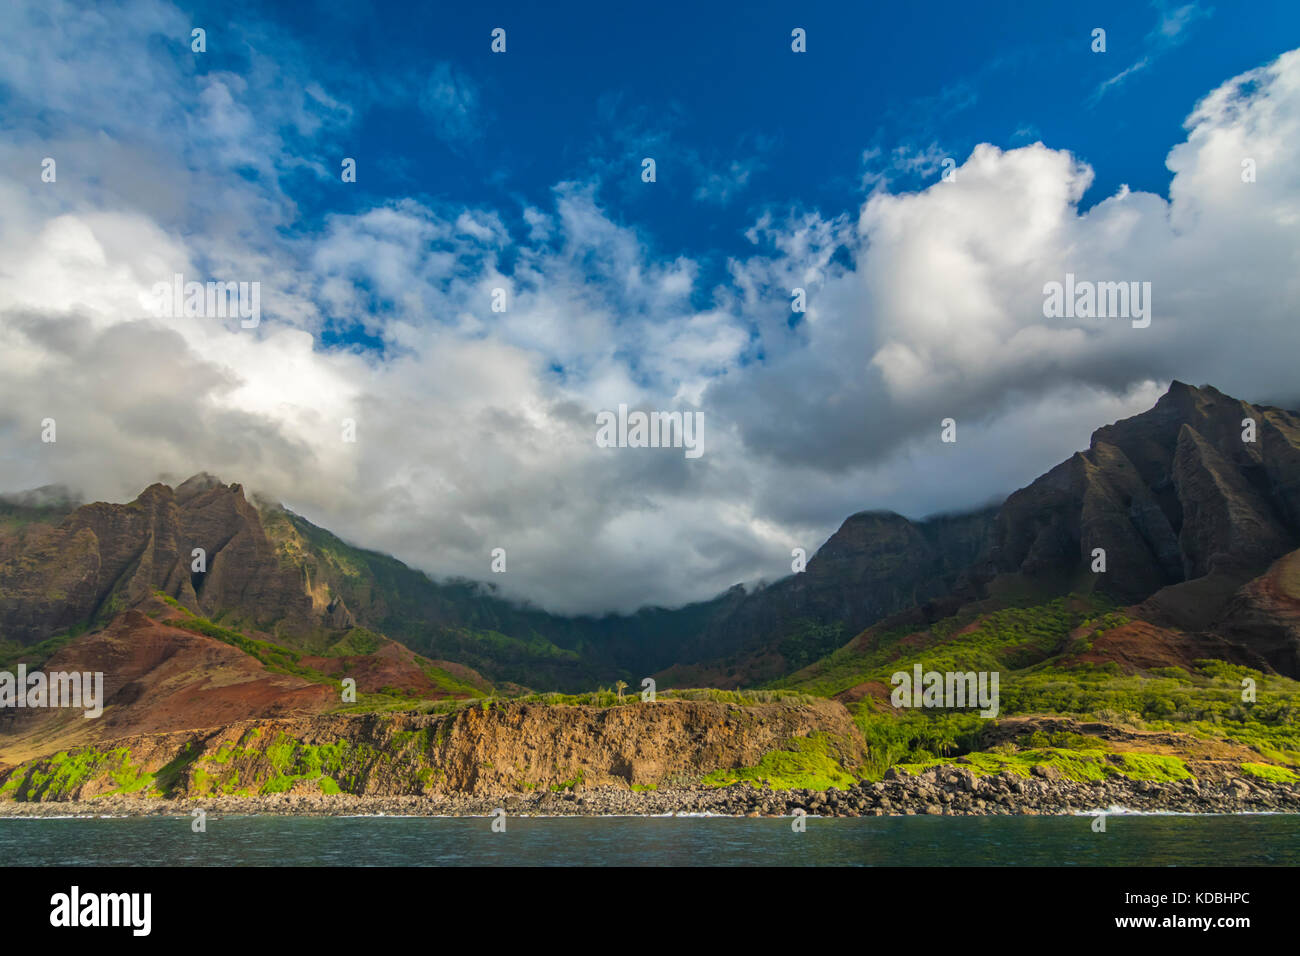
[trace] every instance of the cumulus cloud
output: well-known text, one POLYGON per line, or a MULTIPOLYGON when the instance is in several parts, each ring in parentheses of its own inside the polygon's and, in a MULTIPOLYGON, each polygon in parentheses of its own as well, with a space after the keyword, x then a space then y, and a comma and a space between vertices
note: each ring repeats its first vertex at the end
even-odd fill
MULTIPOLYGON (((247 73, 197 75, 158 38, 187 34, 187 22, 166 5, 137 3, 122 19, 104 19, 89 49, 64 19, 48 43, 0 50, 0 79, 21 120, 0 161, 0 454, 3 491, 62 481, 92 496, 123 501, 157 478, 207 470, 278 499, 356 543, 390 552, 432 574, 491 579, 506 593, 561 611, 602 611, 710 597, 735 582, 785 574, 791 547, 815 548, 853 510, 886 507, 917 515, 980 505, 1025 483, 1085 443, 1093 427, 1147 408, 1171 378, 1210 382, 1248 398, 1287 397, 1293 387, 1300 195, 1300 53, 1293 53, 1210 92, 1187 119, 1187 138, 1169 152, 1170 197, 1123 191, 1084 211, 1078 206, 1093 172, 1067 151, 1039 143, 1006 151, 983 143, 958 166, 954 180, 909 193, 879 187, 852 212, 768 208, 747 233, 753 253, 728 262, 724 282, 702 289, 703 260, 657 255, 650 240, 602 205, 598 181, 579 175, 521 213, 397 196, 301 226, 289 184, 305 140, 353 124, 361 106, 287 56, 278 67, 252 50, 247 73), (1151 281, 1155 308, 1149 329, 1115 319, 1046 319, 1042 286, 1069 273, 1100 281, 1151 281), (616 407, 703 412, 705 455, 687 460, 680 449, 596 448, 595 413, 616 407), (170 317, 152 304, 151 287, 178 272, 189 278, 261 281, 264 320, 251 330, 230 319, 170 317), (155 108, 141 113, 95 91, 123 63, 140 74, 155 108), (33 154, 59 157, 58 183, 42 184, 33 154), (957 445, 939 443, 939 421, 958 419, 957 445), (507 549, 508 574, 489 575, 490 552, 507 549), (57 418, 58 443, 40 443, 40 421, 57 418), (363 334, 328 346, 324 331, 345 327, 363 334), (792 289, 806 290, 807 312, 791 313, 792 289), (1258 181, 1242 183, 1242 158, 1255 160, 1258 181), (356 420, 357 442, 342 441, 343 420, 356 420)), ((9 7, 7 27, 36 28, 45 14, 9 7)), ((453 115, 476 108, 460 94, 445 100, 453 115)))
POLYGON ((816 456, 821 438, 792 427, 819 408, 827 409, 819 435, 868 427, 872 440, 846 443, 836 460, 843 468, 880 460, 921 434, 926 442, 940 417, 987 418, 1068 385, 1118 392, 1146 380, 1210 381, 1241 394, 1290 396, 1295 386, 1287 355, 1300 333, 1288 316, 1296 287, 1296 199, 1300 184, 1288 158, 1295 152, 1300 54, 1291 52, 1274 63, 1231 81, 1205 98, 1188 119, 1189 138, 1170 152, 1171 199, 1125 189, 1084 212, 1077 207, 1093 173, 1068 153, 1038 144, 1004 152, 986 143, 977 147, 949 181, 912 193, 875 192, 862 208, 853 266, 831 272, 819 296, 835 320, 806 322, 804 348, 791 350, 741 381, 719 385, 751 448, 779 458, 816 456), (1043 315, 1044 285, 1068 274, 1095 281, 1151 281, 1154 321, 1143 330, 1116 319, 1048 319, 1043 315), (1245 157, 1268 171, 1249 184, 1240 175, 1245 157), (857 376, 815 374, 837 365, 857 365, 857 376))

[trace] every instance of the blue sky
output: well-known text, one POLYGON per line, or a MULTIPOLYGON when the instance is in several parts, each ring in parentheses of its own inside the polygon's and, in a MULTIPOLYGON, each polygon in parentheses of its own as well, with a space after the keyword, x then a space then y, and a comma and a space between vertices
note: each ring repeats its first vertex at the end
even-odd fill
POLYGON ((206 470, 288 504, 323 526, 436 574, 487 578, 493 548, 509 551, 509 572, 490 577, 504 592, 560 611, 602 611, 707 598, 734 584, 786 575, 795 546, 812 553, 851 512, 879 507, 918 517, 996 501, 1086 445, 1094 427, 1148 408, 1173 379, 1212 384, 1247 400, 1295 403, 1300 275, 1300 10, 1293 4, 1128 3, 621 5, 416 6, 309 3, 179 6, 166 0, 17 0, 1 7, 0 156, 0 492, 62 482, 90 497, 126 501, 151 482, 206 470), (1044 287, 1067 276, 1151 284, 1152 323, 1044 316, 1044 287), (595 416, 619 407, 702 414, 704 452, 597 446, 595 416), (261 322, 167 314, 150 290, 179 273, 192 280, 258 283, 261 322), (957 419, 958 442, 939 443, 939 422, 957 419), (43 419, 58 419, 58 443, 39 442, 43 419), (490 52, 493 28, 506 29, 506 53, 490 52), (357 182, 340 180, 343 158, 357 160, 357 182), (793 28, 806 30, 807 53, 791 52, 793 28), (642 158, 655 159, 657 182, 641 182, 642 158), (192 28, 206 29, 206 51, 191 50, 192 28), (1092 52, 1094 28, 1106 30, 1106 52, 1092 52), (792 310, 793 289, 806 291, 807 311, 792 310))
MULTIPOLYGON (((1300 6, 1267 0, 1249 5, 1106 3, 746 4, 741 15, 729 4, 666 3, 612 6, 604 3, 463 5, 376 3, 363 12, 339 3, 248 4, 197 9, 195 21, 214 25, 268 22, 292 37, 308 70, 328 90, 444 83, 458 88, 442 107, 420 108, 419 96, 366 99, 352 128, 330 142, 315 142, 324 163, 333 151, 358 158, 362 171, 354 191, 306 173, 288 183, 309 230, 327 213, 400 197, 496 207, 520 225, 521 202, 545 205, 549 190, 562 180, 600 178, 600 198, 615 219, 644 230, 661 255, 746 254, 745 231, 764 207, 813 207, 829 214, 854 211, 862 199, 864 174, 883 173, 904 189, 927 185, 939 174, 929 162, 910 168, 901 161, 937 155, 963 160, 980 141, 1010 148, 1038 140, 1072 151, 1098 172, 1081 205, 1084 209, 1121 187, 1165 194, 1171 177, 1164 158, 1188 110, 1205 90, 1276 55, 1300 35, 1300 6), (639 179, 641 157, 656 157, 659 182, 650 190, 639 179), (810 52, 799 57, 790 51, 790 29, 806 28, 810 52), (507 29, 507 55, 489 52, 489 31, 507 29), (1091 51, 1094 27, 1107 30, 1105 54, 1091 51), (1144 61, 1142 68, 1099 95, 1102 85, 1144 61)), ((249 52, 234 36, 215 36, 199 69, 242 71, 249 52)))

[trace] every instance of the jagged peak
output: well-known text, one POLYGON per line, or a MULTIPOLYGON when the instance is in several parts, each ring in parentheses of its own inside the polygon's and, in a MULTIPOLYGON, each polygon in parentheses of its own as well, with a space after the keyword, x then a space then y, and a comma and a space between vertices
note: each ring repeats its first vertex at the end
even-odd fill
POLYGON ((1200 388, 1178 380, 1174 380, 1152 408, 1134 417, 1140 418, 1158 411, 1164 412, 1172 409, 1184 414, 1207 400, 1218 396, 1217 392, 1211 392, 1208 387, 1200 388))
POLYGON ((1170 383, 1163 397, 1184 395, 1203 396, 1208 396, 1220 398, 1231 398, 1211 384, 1205 383, 1195 386, 1174 378, 1170 383))
POLYGON ((239 483, 226 484, 221 479, 206 472, 201 472, 188 479, 176 488, 176 496, 178 503, 184 505, 198 497, 218 489, 222 489, 229 494, 242 500, 245 498, 243 485, 239 483))
POLYGON ((175 493, 170 486, 162 482, 154 482, 148 486, 137 496, 136 501, 156 498, 160 496, 171 496, 175 493))
POLYGON ((1165 393, 1157 402, 1152 411, 1173 407, 1182 410, 1204 409, 1209 406, 1221 405, 1225 403, 1249 406, 1247 402, 1233 397, 1208 384, 1193 386, 1174 379, 1165 393))
POLYGON ((204 470, 193 475, 175 488, 177 495, 188 497, 223 485, 222 480, 204 470))
POLYGON ((1230 396, 1210 385, 1193 386, 1179 380, 1173 380, 1166 391, 1151 408, 1137 414, 1097 428, 1090 437, 1090 448, 1095 448, 1099 442, 1109 442, 1124 447, 1124 436, 1132 436, 1137 431, 1153 430, 1168 435, 1168 441, 1176 439, 1177 427, 1189 421, 1203 421, 1208 417, 1225 415, 1230 405, 1236 415, 1236 408, 1249 409, 1253 407, 1249 403, 1230 396))

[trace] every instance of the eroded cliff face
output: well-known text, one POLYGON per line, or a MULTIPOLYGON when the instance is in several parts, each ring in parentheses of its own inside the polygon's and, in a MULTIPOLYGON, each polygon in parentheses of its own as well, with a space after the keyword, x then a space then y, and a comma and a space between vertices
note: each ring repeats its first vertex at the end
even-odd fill
POLYGON ((333 715, 238 722, 218 729, 129 737, 28 762, 0 776, 0 798, 32 801, 89 799, 108 794, 189 797, 222 794, 347 792, 375 797, 444 793, 504 794, 582 786, 649 787, 695 780, 713 771, 756 766, 768 752, 788 749, 794 739, 812 737, 818 749, 847 769, 857 768, 865 755, 862 742, 844 706, 834 701, 801 698, 747 705, 677 700, 637 701, 609 708, 523 703, 472 705, 447 715, 333 715))
POLYGON ((161 590, 197 614, 210 615, 232 609, 250 624, 306 628, 345 616, 342 608, 316 607, 300 569, 283 560, 263 529, 258 510, 246 500, 241 485, 222 485, 207 475, 196 476, 175 489, 155 483, 129 504, 94 503, 77 508, 58 525, 29 538, 0 564, 0 636, 22 644, 34 643, 97 617, 104 618, 139 604, 161 590), (193 572, 194 549, 203 549, 206 572, 193 572))
MULTIPOLYGON (((1009 497, 999 509, 917 522, 890 513, 866 512, 850 517, 808 564, 807 569, 733 603, 687 650, 688 660, 661 673, 665 682, 731 687, 770 681, 810 662, 799 656, 810 649, 828 653, 870 624, 897 613, 933 605, 947 614, 965 600, 1026 590, 1047 595, 1097 590, 1126 605, 1144 602, 1142 610, 1157 625, 1198 632, 1214 627, 1239 589, 1300 545, 1300 415, 1283 409, 1246 403, 1211 388, 1174 382, 1152 410, 1095 430, 1088 450, 1079 452, 1009 497), (1092 572, 1094 549, 1105 550, 1106 573, 1092 572), (1254 441, 1242 440, 1247 418, 1254 424, 1254 441)), ((1277 662, 1285 674, 1300 675, 1289 638, 1261 634, 1260 647, 1249 646, 1257 629, 1239 629, 1249 651, 1277 662)))
MULTIPOLYGON (((1152 410, 1095 431, 1089 450, 1079 453, 1008 498, 999 513, 993 544, 984 560, 984 571, 991 575, 1011 573, 1054 584, 1087 582, 1123 601, 1139 602, 1168 587, 1208 578, 1202 591, 1228 594, 1300 544, 1300 497, 1296 490, 1300 460, 1300 416, 1281 409, 1247 404, 1208 387, 1194 388, 1176 381, 1152 410), (1088 574, 1095 548, 1106 551, 1106 574, 1088 574), (1244 420, 1255 422, 1256 441, 1243 441, 1244 420)), ((1177 621, 1180 625, 1207 624, 1215 602, 1199 601, 1195 621, 1177 621)))

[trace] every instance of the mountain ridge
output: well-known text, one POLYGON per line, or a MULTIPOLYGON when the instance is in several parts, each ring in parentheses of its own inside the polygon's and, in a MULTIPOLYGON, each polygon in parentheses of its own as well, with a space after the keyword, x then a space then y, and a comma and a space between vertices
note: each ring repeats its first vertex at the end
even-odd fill
POLYGON ((0 499, 7 511, 46 519, 35 531, 0 533, 0 638, 26 645, 100 621, 161 591, 189 611, 305 649, 358 625, 393 638, 430 657, 461 661, 506 684, 571 688, 596 680, 651 675, 730 687, 772 681, 828 653, 873 623, 912 608, 983 599, 1012 587, 1099 590, 1122 602, 1145 603, 1161 623, 1179 625, 1223 612, 1238 589, 1300 543, 1300 416, 1281 408, 1251 405, 1215 390, 1174 381, 1152 409, 1094 430, 1089 445, 994 506, 917 520, 879 509, 851 514, 797 573, 750 591, 738 585, 711 599, 677 608, 644 608, 631 615, 558 615, 499 597, 484 583, 458 579, 439 581, 380 552, 354 547, 276 503, 246 497, 243 487, 200 472, 174 488, 156 482, 125 506, 97 502, 73 508, 57 525, 50 521, 51 500, 70 507, 67 491, 55 489, 0 499), (1093 549, 1105 545, 1107 572, 1087 573, 1093 549), (191 571, 194 548, 203 548, 207 571, 191 571), (1257 441, 1241 441, 1245 420, 1256 421, 1257 441))
MULTIPOLYGON (((505 600, 475 581, 437 581, 383 553, 355 547, 282 507, 202 472, 174 487, 155 482, 130 503, 74 505, 66 493, 0 497, 0 671, 13 664, 105 673, 104 717, 92 722, 60 709, 0 711, 0 765, 3 785, 45 795, 44 780, 93 769, 91 793, 120 793, 131 749, 151 752, 146 772, 166 778, 191 742, 249 721, 325 721, 332 739, 270 745, 256 764, 261 794, 292 786, 370 792, 362 771, 339 768, 327 781, 314 770, 314 748, 358 748, 365 775, 387 766, 366 738, 370 717, 489 710, 502 699, 554 709, 545 726, 559 728, 583 706, 607 721, 642 705, 635 692, 649 675, 669 697, 728 703, 691 732, 729 743, 708 750, 692 770, 712 780, 777 778, 818 782, 875 778, 893 766, 924 768, 958 755, 978 768, 1094 776, 1199 773, 1227 780, 1237 771, 1286 779, 1300 763, 1300 740, 1288 731, 1300 666, 1300 415, 1175 382, 1151 410, 1095 430, 1088 447, 991 507, 916 521, 878 509, 851 514, 797 573, 752 591, 735 587, 707 602, 622 615, 565 617, 505 600), (890 674, 919 666, 941 672, 1001 672, 1006 721, 958 711, 916 715, 890 706, 890 674), (754 704, 783 697, 796 712, 823 714, 785 737, 764 736, 769 755, 734 749, 754 704), (813 706, 825 697, 849 709, 853 728, 813 706), (287 747, 308 763, 290 778, 277 765, 287 747), (1243 677, 1262 685, 1259 705, 1242 698, 1243 677), (163 736, 183 750, 149 750, 163 736)), ((631 757, 609 757, 595 736, 572 759, 595 781, 628 786, 641 779, 631 757)), ((429 773, 440 752, 431 739, 412 760, 429 773)), ((570 787, 570 776, 552 767, 531 784, 570 787)), ((403 777, 405 792, 435 792, 436 781, 403 777)), ((202 792, 204 779, 194 770, 183 788, 202 792)))

